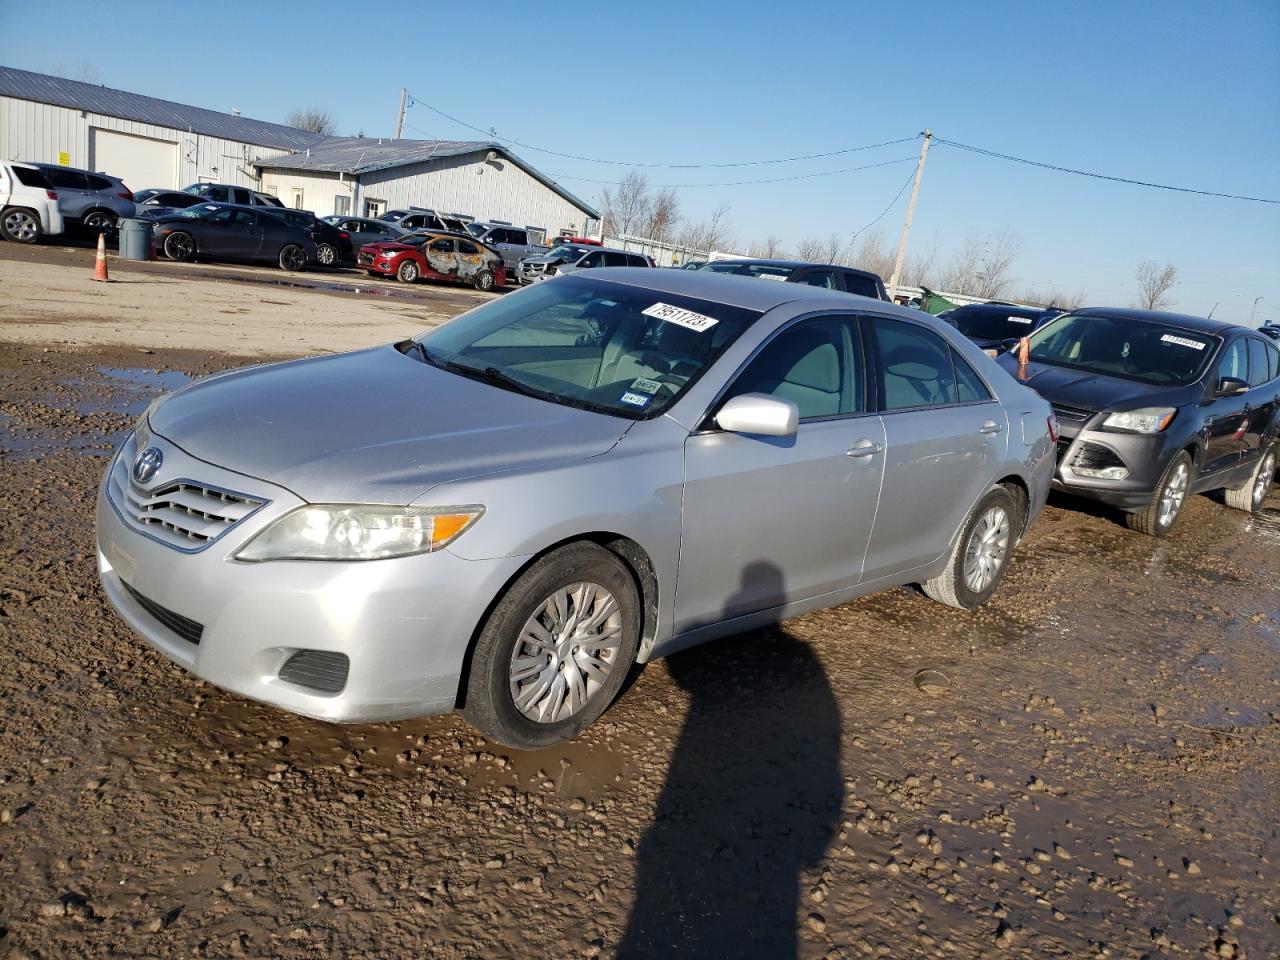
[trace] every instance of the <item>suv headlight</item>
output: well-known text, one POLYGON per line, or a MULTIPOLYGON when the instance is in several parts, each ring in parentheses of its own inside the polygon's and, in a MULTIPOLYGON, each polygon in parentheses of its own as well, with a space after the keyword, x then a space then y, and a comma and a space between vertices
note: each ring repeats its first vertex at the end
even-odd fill
POLYGON ((1144 434, 1153 434, 1161 432, 1167 428, 1176 415, 1176 408, 1157 408, 1153 407, 1113 413, 1107 416, 1102 425, 1102 429, 1111 431, 1144 434))
POLYGON ((252 562, 275 560, 373 560, 427 553, 443 548, 467 530, 484 512, 483 506, 429 507, 327 504, 300 507, 274 521, 234 555, 235 559, 252 562))

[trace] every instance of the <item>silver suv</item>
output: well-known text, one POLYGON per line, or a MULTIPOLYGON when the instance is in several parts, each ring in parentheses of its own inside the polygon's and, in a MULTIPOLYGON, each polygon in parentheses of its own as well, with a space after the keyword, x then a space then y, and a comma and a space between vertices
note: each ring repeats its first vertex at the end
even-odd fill
POLYGON ((449 214, 426 208, 411 206, 406 209, 394 209, 381 216, 379 220, 406 232, 421 230, 434 230, 458 233, 466 233, 472 218, 464 214, 449 214))
POLYGON ((53 164, 35 163, 57 193, 59 209, 68 229, 79 227, 89 233, 112 232, 116 229, 118 218, 133 217, 136 209, 133 194, 122 180, 108 174, 53 164))

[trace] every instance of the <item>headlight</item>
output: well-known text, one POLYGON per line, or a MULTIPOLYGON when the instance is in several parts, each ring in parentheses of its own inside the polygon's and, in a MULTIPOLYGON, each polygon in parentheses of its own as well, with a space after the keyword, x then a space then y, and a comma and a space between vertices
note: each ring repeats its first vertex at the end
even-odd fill
POLYGON ((235 559, 253 562, 284 559, 305 560, 374 560, 431 552, 446 546, 472 525, 485 512, 482 506, 442 507, 413 507, 337 504, 304 506, 280 517, 236 553, 235 559))
POLYGON ((1177 409, 1171 408, 1157 408, 1153 407, 1114 413, 1107 416, 1102 425, 1103 430, 1144 434, 1153 434, 1161 432, 1167 428, 1174 418, 1177 409))

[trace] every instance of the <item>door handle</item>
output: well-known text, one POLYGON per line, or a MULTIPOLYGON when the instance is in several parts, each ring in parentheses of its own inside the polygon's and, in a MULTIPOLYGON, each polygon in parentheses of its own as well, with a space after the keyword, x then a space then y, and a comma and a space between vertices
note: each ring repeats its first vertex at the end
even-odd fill
POLYGON ((863 458, 873 456, 881 453, 883 449, 882 445, 864 438, 860 440, 851 448, 847 451, 846 456, 853 458, 863 458))
POLYGON ((1003 429, 1002 425, 993 420, 988 420, 984 422, 980 428, 980 433, 985 434, 994 434, 999 433, 1003 429))

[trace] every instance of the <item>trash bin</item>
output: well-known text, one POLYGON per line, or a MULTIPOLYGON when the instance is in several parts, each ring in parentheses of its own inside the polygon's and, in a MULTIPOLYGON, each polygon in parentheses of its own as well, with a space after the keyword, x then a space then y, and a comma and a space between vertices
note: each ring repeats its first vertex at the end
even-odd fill
POLYGON ((119 255, 124 259, 142 261, 150 260, 152 239, 151 222, 144 220, 123 218, 118 221, 119 239, 119 255))

